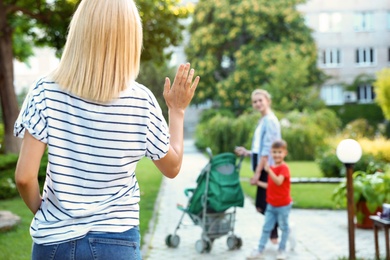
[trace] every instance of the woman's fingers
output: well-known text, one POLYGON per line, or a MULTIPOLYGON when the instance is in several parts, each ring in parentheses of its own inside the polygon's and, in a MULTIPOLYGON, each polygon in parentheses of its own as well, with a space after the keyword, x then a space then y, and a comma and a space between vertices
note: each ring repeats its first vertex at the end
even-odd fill
POLYGON ((200 80, 200 78, 201 77, 197 76, 194 81, 191 87, 191 90, 194 92, 195 91, 200 80))
POLYGON ((185 63, 184 70, 184 71, 182 75, 181 82, 179 83, 184 84, 185 84, 187 80, 189 71, 190 71, 190 65, 188 62, 186 65, 185 63))
POLYGON ((167 95, 170 89, 170 80, 167 76, 165 79, 163 94, 165 97, 166 93, 167 95))
POLYGON ((184 86, 189 87, 190 87, 192 82, 192 79, 194 75, 194 69, 191 69, 188 76, 186 81, 186 85, 184 86))
POLYGON ((184 70, 184 66, 185 65, 181 64, 178 69, 175 76, 173 83, 173 85, 178 84, 179 84, 184 70))

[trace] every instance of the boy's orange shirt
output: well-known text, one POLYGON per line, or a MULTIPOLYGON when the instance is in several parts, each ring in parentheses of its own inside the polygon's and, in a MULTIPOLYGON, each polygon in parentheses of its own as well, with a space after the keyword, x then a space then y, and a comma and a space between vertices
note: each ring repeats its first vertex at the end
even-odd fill
POLYGON ((271 169, 277 176, 282 175, 284 176, 284 182, 279 186, 276 185, 270 176, 268 176, 268 186, 266 190, 266 202, 275 207, 280 207, 289 205, 292 201, 290 190, 290 171, 286 163, 284 163, 278 166, 270 166, 271 169))

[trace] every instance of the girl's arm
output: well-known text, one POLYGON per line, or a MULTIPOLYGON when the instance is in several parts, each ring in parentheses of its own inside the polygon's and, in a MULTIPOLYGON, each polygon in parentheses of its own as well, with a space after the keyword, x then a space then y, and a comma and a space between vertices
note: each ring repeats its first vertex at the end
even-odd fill
POLYGON ((257 181, 257 186, 258 186, 262 188, 267 189, 268 185, 268 183, 266 182, 261 181, 257 181))
POLYGON ((167 154, 162 159, 153 161, 155 164, 162 173, 167 177, 172 178, 176 177, 180 170, 183 156, 183 131, 185 110, 194 96, 194 92, 199 82, 200 79, 198 75, 193 81, 194 73, 194 69, 190 69, 190 64, 189 63, 180 65, 176 74, 172 87, 169 78, 166 78, 164 88, 164 92, 163 94, 168 107, 170 142, 170 146, 167 154))
POLYGON ((256 184, 259 179, 261 175, 261 171, 263 170, 265 165, 267 164, 268 160, 268 156, 261 156, 259 160, 256 168, 255 171, 254 175, 251 179, 251 184, 256 184))
POLYGON ((38 180, 38 175, 41 159, 43 155, 46 148, 46 144, 37 140, 26 130, 22 143, 21 149, 18 160, 15 173, 15 181, 19 192, 21 196, 25 203, 34 215, 37 212, 41 204, 41 197, 38 180))

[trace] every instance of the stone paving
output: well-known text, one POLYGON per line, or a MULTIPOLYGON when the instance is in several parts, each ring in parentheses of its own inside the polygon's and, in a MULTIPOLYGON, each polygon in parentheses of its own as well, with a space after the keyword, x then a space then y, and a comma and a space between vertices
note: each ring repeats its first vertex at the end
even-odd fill
MULTIPOLYGON (((185 145, 185 154, 181 173, 173 180, 164 178, 156 205, 155 225, 152 232, 145 237, 146 244, 143 250, 143 258, 148 260, 183 259, 244 259, 257 246, 263 222, 263 216, 255 211, 252 200, 245 198, 245 204, 243 208, 237 208, 235 228, 235 234, 242 238, 243 242, 241 249, 232 251, 228 250, 226 242, 227 236, 216 239, 210 253, 199 254, 195 249, 195 242, 201 238, 201 228, 194 225, 186 214, 183 221, 185 225, 180 228, 177 233, 180 237, 180 243, 178 248, 168 248, 165 244, 166 236, 173 233, 182 213, 175 205, 180 204, 186 206, 188 200, 184 194, 184 188, 196 187, 196 179, 202 169, 207 163, 208 159, 195 149, 191 140, 186 140, 185 145)), ((293 251, 288 244, 288 259, 297 260, 326 259, 333 260, 348 256, 348 242, 347 215, 346 211, 292 209, 290 218, 296 238, 296 245, 293 251)), ((374 238, 372 230, 355 229, 355 237, 356 257, 366 259, 374 259, 374 238)), ((268 243, 266 250, 266 259, 276 259, 277 246, 268 243)), ((383 231, 379 232, 381 256, 385 256, 383 231)))

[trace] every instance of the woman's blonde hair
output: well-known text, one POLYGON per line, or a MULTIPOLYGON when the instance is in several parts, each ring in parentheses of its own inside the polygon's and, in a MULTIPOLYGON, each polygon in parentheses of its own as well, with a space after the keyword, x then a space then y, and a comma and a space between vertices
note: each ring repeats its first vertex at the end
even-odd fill
POLYGON ((252 92, 251 96, 253 100, 253 97, 258 94, 263 95, 270 103, 271 101, 271 96, 268 91, 261 89, 256 89, 252 92))
POLYGON ((63 54, 58 68, 51 74, 51 78, 63 88, 71 93, 83 98, 99 102, 106 102, 118 96, 120 92, 127 88, 130 82, 135 80, 139 72, 140 60, 142 44, 142 29, 141 20, 136 6, 133 0, 82 0, 75 13, 71 21, 68 35, 63 54))

